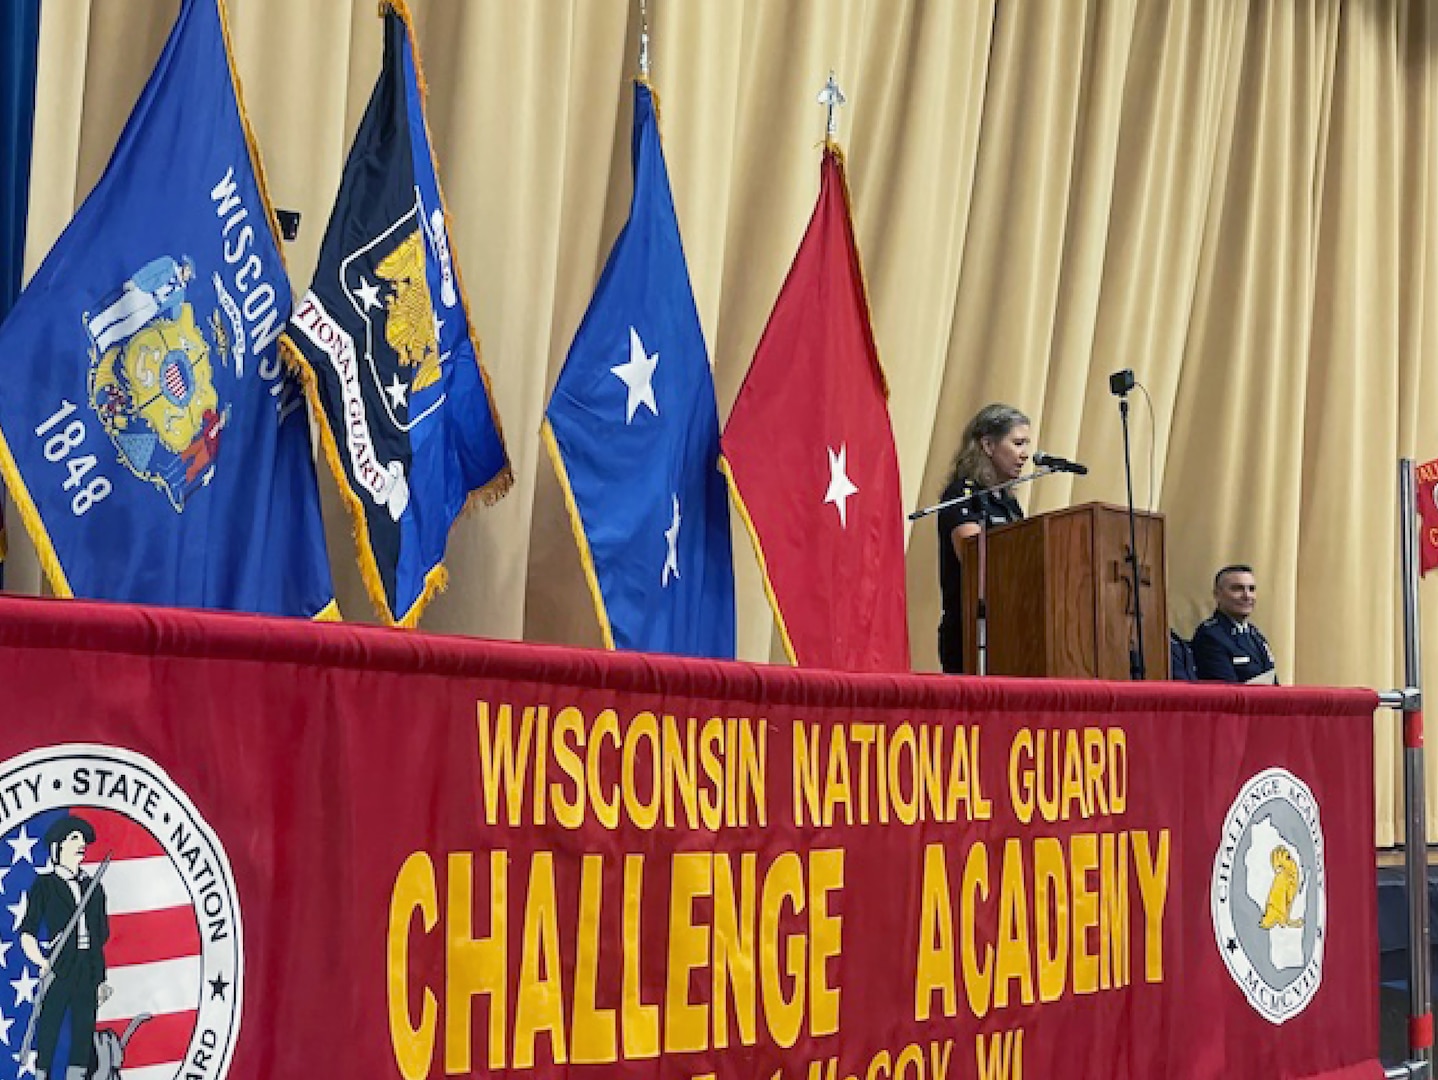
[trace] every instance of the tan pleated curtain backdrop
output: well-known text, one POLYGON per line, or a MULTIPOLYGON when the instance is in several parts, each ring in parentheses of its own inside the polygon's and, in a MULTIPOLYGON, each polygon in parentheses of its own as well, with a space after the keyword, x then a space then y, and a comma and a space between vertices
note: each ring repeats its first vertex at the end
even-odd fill
MULTIPOLYGON (((1274 644, 1283 682, 1396 686, 1402 672, 1394 509, 1397 457, 1438 455, 1438 433, 1420 410, 1438 408, 1438 173, 1438 12, 1399 0, 649 0, 653 65, 672 184, 723 416, 727 415, 816 196, 823 111, 814 98, 832 67, 849 99, 839 119, 908 504, 936 498, 964 419, 989 399, 1012 401, 1033 416, 1039 445, 1091 465, 1087 479, 1047 478, 1027 496, 1029 512, 1124 497, 1121 428, 1107 373, 1132 366, 1153 400, 1133 399, 1136 499, 1168 516, 1170 605, 1184 634, 1208 611, 1211 571, 1226 561, 1252 561, 1261 581, 1257 620, 1274 644)), ((429 114, 458 249, 517 475, 509 498, 460 522, 450 542, 452 585, 424 621, 428 630, 595 645, 599 637, 556 485, 536 437, 543 407, 628 204, 628 136, 638 29, 638 0, 411 0, 430 89, 429 114)), ((276 202, 304 213, 301 239, 286 250, 297 293, 306 288, 349 143, 381 62, 380 21, 370 0, 229 0, 238 67, 276 202)), ((177 0, 49 0, 44 4, 28 258, 34 268, 100 173, 178 9, 177 0)), ((915 666, 935 668, 935 528, 927 522, 910 535, 908 569, 915 666)), ((736 533, 741 656, 768 660, 775 638, 747 539, 736 533)), ((1395 722, 1378 718, 1378 843, 1402 839, 1400 775, 1395 722)), ((349 617, 369 617, 339 503, 322 477, 339 598, 349 617)), ((41 588, 32 553, 19 536, 6 582, 28 592, 41 588)), ((1438 630, 1429 635, 1428 672, 1438 676, 1438 630)), ((1438 768, 1430 768, 1429 814, 1438 810, 1438 768)))

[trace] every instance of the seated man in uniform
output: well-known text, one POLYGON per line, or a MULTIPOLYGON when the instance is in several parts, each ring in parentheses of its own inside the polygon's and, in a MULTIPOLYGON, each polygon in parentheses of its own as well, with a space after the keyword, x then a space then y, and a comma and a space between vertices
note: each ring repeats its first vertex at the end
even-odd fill
POLYGON ((1225 566, 1215 574, 1213 591, 1216 607, 1215 613, 1196 628, 1191 643, 1198 680, 1236 683, 1271 684, 1276 682, 1275 661, 1266 639, 1249 621, 1256 602, 1256 582, 1252 567, 1242 564, 1225 566))

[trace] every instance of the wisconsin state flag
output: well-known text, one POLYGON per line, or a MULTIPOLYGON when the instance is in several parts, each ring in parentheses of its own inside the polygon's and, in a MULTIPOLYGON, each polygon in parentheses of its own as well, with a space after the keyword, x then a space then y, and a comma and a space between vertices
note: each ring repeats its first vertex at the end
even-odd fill
POLYGON ((0 470, 56 593, 71 596, 312 616, 334 614, 303 395, 279 359, 278 338, 291 312, 290 291, 270 206, 233 74, 218 0, 187 0, 104 174, 0 327, 0 470))
POLYGON ((547 407, 543 436, 562 485, 606 644, 612 648, 733 658, 735 641, 732 551, 724 479, 717 469, 719 431, 713 381, 689 279, 658 130, 655 100, 646 83, 636 83, 632 151, 634 186, 629 218, 612 250, 547 407))
POLYGON ((903 515, 899 470, 887 408, 887 391, 871 328, 861 266, 853 234, 841 155, 831 144, 824 151, 817 205, 723 433, 724 464, 734 496, 753 540, 786 650, 794 663, 851 671, 906 671, 909 667, 905 586, 903 515))
POLYGON ((381 6, 386 23, 383 67, 351 149, 310 290, 299 303, 285 338, 288 356, 303 374, 321 430, 327 458, 353 518, 364 580, 377 610, 387 623, 413 626, 446 579, 442 562, 452 524, 474 494, 491 503, 508 491, 512 474, 453 250, 424 115, 423 86, 407 9, 396 0, 381 6))

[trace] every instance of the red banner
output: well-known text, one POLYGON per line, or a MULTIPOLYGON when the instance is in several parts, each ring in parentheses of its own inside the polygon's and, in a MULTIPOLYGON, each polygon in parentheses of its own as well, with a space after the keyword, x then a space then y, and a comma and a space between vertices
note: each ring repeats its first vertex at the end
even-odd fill
POLYGON ((1019 1078, 1379 1077, 1370 692, 861 676, 441 638, 410 633, 75 603, 11 600, 0 603, 0 966, 1 1077, 21 1050, 54 1077, 88 1054, 91 1066, 123 1056, 126 1080, 480 1075, 875 1080, 1019 1078))
POLYGON ((1418 465, 1415 470, 1415 495, 1420 521, 1420 563, 1422 576, 1438 567, 1438 459, 1418 465))

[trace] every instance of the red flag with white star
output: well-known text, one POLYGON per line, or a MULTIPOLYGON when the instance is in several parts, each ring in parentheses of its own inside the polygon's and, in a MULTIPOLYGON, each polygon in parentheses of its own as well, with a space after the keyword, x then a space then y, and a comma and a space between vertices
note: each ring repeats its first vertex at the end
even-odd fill
POLYGON ((795 664, 851 671, 905 671, 909 669, 902 499, 898 463, 887 408, 887 388, 875 346, 861 266, 852 228, 842 157, 832 143, 825 148, 817 205, 723 433, 721 467, 752 538, 787 652, 795 664))

